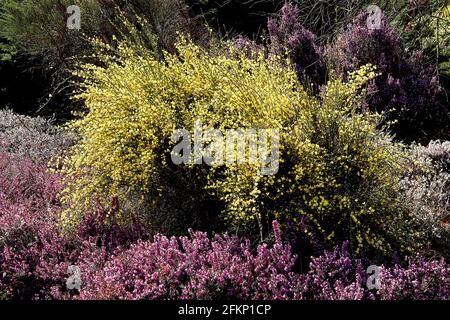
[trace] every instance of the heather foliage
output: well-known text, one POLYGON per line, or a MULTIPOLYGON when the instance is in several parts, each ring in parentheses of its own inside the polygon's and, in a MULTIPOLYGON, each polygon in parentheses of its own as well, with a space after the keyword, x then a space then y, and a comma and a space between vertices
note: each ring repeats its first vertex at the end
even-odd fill
MULTIPOLYGON (((366 104, 361 106, 361 110, 368 108, 373 111, 385 113, 385 123, 390 125, 390 129, 399 138, 406 141, 426 141, 439 138, 447 138, 449 118, 448 99, 436 73, 433 61, 427 54, 433 53, 429 51, 425 52, 406 46, 410 43, 404 41, 396 30, 389 25, 389 19, 381 14, 381 27, 377 29, 369 29, 367 23, 368 13, 361 13, 331 41, 330 40, 325 50, 319 45, 315 35, 305 28, 301 17, 303 12, 301 8, 288 2, 281 8, 278 19, 269 19, 268 28, 271 50, 280 55, 287 55, 295 66, 299 79, 305 84, 311 84, 317 88, 324 84, 328 73, 345 78, 349 71, 354 71, 368 63, 377 67, 378 76, 370 81, 366 104)), ((439 42, 437 52, 441 55, 446 55, 446 46, 439 43, 447 41, 448 36, 445 12, 443 8, 443 14, 437 14, 435 23, 439 27, 436 36, 439 42)), ((445 60, 440 69, 444 71, 445 60)), ((426 43, 420 47, 426 48, 426 43)))
POLYGON ((369 262, 351 258, 348 249, 348 243, 346 242, 340 247, 336 247, 333 251, 325 252, 322 256, 312 257, 308 273, 301 276, 300 282, 301 286, 302 298, 306 299, 331 300, 349 300, 370 299, 393 300, 406 299, 417 300, 444 300, 448 299, 450 292, 449 272, 450 268, 444 260, 428 260, 420 255, 405 258, 404 262, 396 263, 391 267, 383 265, 379 266, 379 289, 368 290, 367 285, 368 275, 365 270, 369 262))
POLYGON ((34 162, 38 162, 44 165, 54 156, 58 155, 66 148, 73 144, 75 137, 71 134, 58 129, 52 125, 50 121, 40 117, 34 118, 19 115, 9 110, 0 110, 0 153, 7 153, 11 156, 17 159, 29 159, 34 162))
POLYGON ((382 267, 380 271, 380 276, 381 286, 377 293, 378 297, 383 300, 448 300, 450 295, 450 269, 444 260, 438 261, 427 261, 419 257, 408 259, 408 265, 406 268, 396 265, 391 268, 382 267))
POLYGON ((367 103, 369 108, 376 111, 386 113, 387 119, 394 122, 391 127, 393 132, 400 138, 407 140, 428 140, 438 137, 446 137, 449 123, 448 103, 438 79, 434 73, 434 69, 431 63, 426 63, 427 57, 420 51, 406 52, 402 40, 393 28, 389 26, 387 20, 383 17, 381 28, 372 30, 367 28, 367 14, 360 14, 338 37, 334 43, 327 49, 327 59, 333 70, 343 76, 350 70, 354 70, 368 63, 375 64, 380 75, 371 82, 367 103))
POLYGON ((360 260, 352 260, 349 254, 347 241, 341 247, 337 246, 332 252, 325 251, 323 256, 316 257, 312 258, 310 265, 310 269, 307 274, 302 276, 302 285, 303 299, 328 300, 360 300, 367 297, 373 298, 365 289, 365 271, 360 260))
POLYGON ((256 253, 252 252, 249 241, 241 243, 237 237, 225 234, 210 240, 205 233, 190 231, 190 237, 170 238, 159 235, 154 238, 153 242, 136 243, 127 251, 116 254, 94 278, 92 282, 82 292, 80 297, 84 299, 226 299, 234 298, 243 299, 282 299, 295 298, 295 294, 290 288, 291 283, 295 282, 296 276, 292 271, 295 259, 291 254, 289 246, 277 242, 271 249, 265 244, 259 246, 256 253))
POLYGON ((125 226, 119 226, 103 208, 98 207, 96 211, 88 214, 74 234, 62 234, 59 221, 61 207, 57 195, 60 190, 60 177, 47 171, 45 166, 25 158, 18 160, 9 154, 0 153, 0 291, 11 299, 35 299, 68 298, 76 292, 69 292, 65 285, 68 276, 67 271, 68 266, 75 264, 86 270, 93 270, 102 264, 117 246, 126 246, 138 239, 146 239, 146 234, 142 225, 135 223, 125 226))
POLYGON ((433 248, 448 258, 450 254, 450 245, 449 241, 450 233, 450 226, 449 222, 450 216, 450 142, 431 141, 428 146, 414 145, 411 148, 411 172, 401 180, 400 187, 404 200, 403 202, 413 216, 424 229, 425 234, 432 242, 433 248))
POLYGON ((391 268, 380 266, 380 290, 369 291, 366 286, 367 275, 361 261, 352 259, 349 254, 346 243, 330 252, 325 252, 323 256, 312 257, 308 273, 301 275, 293 271, 296 258, 291 252, 289 245, 281 243, 279 238, 271 248, 265 244, 258 246, 256 252, 250 249, 249 242, 240 242, 236 237, 225 234, 210 240, 205 233, 190 232, 190 237, 170 238, 158 235, 152 242, 139 242, 127 250, 118 252, 95 274, 81 291, 79 299, 198 299, 202 300, 219 299, 307 299, 318 300, 405 299, 447 299, 449 292, 449 266, 442 261, 427 261, 420 257, 409 259, 404 268, 400 263, 391 268))
POLYGON ((45 167, 38 165, 27 159, 16 160, 6 153, 0 153, 0 291, 5 293, 9 297, 29 299, 37 297, 41 294, 48 297, 52 286, 56 284, 65 271, 60 266, 61 258, 64 254, 62 238, 59 237, 56 227, 58 220, 56 192, 59 187, 57 177, 46 174, 45 167))
POLYGON ((279 19, 269 19, 268 24, 268 28, 272 50, 277 54, 282 55, 287 53, 290 59, 294 64, 297 73, 305 83, 309 80, 318 85, 324 84, 326 73, 325 63, 323 55, 323 49, 316 44, 316 39, 315 35, 304 27, 299 20, 299 8, 287 2, 280 11, 280 15, 279 19))

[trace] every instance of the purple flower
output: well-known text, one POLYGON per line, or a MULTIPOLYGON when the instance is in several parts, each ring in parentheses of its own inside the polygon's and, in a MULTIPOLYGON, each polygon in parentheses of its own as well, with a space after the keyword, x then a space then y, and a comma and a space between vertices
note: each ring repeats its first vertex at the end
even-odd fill
POLYGON ((367 13, 362 13, 356 17, 350 25, 340 33, 336 40, 326 50, 327 63, 340 75, 345 77, 348 71, 353 71, 366 64, 376 65, 379 76, 371 82, 368 92, 367 104, 372 111, 386 112, 386 120, 396 120, 397 122, 391 126, 392 131, 400 138, 407 141, 414 141, 426 142, 431 139, 448 138, 450 120, 449 116, 448 103, 445 93, 434 73, 434 66, 423 52, 417 51, 407 52, 399 35, 389 24, 386 18, 382 16, 381 28, 372 30, 367 28, 367 13))
POLYGON ((278 55, 283 55, 287 53, 292 62, 295 66, 300 79, 304 83, 312 82, 317 85, 322 85, 325 81, 326 71, 322 48, 316 44, 316 38, 314 34, 303 27, 299 20, 299 9, 296 5, 286 2, 280 11, 279 17, 275 19, 269 19, 268 24, 268 28, 271 46, 271 50, 278 55))

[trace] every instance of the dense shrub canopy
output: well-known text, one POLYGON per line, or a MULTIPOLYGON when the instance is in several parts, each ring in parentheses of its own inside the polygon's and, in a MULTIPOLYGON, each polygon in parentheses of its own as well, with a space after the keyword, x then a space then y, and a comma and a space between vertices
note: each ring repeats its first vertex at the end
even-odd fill
POLYGON ((190 207, 183 207, 191 198, 216 204, 206 208, 207 215, 221 214, 233 227, 257 222, 262 237, 267 231, 268 222, 275 216, 282 220, 297 223, 306 219, 308 234, 316 234, 325 242, 334 242, 350 236, 353 250, 357 252, 365 245, 387 253, 394 246, 409 249, 411 244, 397 238, 402 213, 397 210, 396 192, 399 174, 402 170, 402 151, 377 129, 378 115, 356 113, 363 100, 364 86, 376 74, 367 66, 349 75, 349 81, 335 80, 329 82, 319 97, 310 96, 299 83, 289 63, 274 56, 267 58, 261 53, 255 58, 230 47, 227 56, 209 54, 187 40, 180 40, 177 54, 166 53, 163 62, 151 55, 136 55, 134 48, 123 42, 118 48, 118 54, 106 53, 103 57, 107 67, 84 65, 77 74, 84 79, 79 97, 86 101, 87 114, 70 125, 80 133, 80 143, 73 148, 71 156, 63 160, 67 186, 63 198, 70 207, 65 218, 67 224, 76 223, 80 214, 97 200, 117 196, 123 208, 139 209, 150 218, 165 207, 164 199, 188 171, 197 189, 182 192, 173 206, 177 212, 189 212, 190 207), (280 132, 280 170, 275 176, 263 176, 260 172, 261 163, 217 166, 174 166, 168 158, 173 144, 170 139, 174 129, 183 128, 192 129, 198 120, 207 128, 223 130, 231 128, 273 128, 280 132))

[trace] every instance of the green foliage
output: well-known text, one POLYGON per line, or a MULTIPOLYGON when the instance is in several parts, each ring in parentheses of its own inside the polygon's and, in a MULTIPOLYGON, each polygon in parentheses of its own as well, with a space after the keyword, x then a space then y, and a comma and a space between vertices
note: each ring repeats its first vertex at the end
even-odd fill
POLYGON ((68 72, 74 65, 76 61, 92 59, 93 50, 86 38, 95 37, 108 43, 112 42, 112 35, 119 37, 123 31, 121 21, 124 15, 132 22, 136 14, 144 16, 150 23, 151 28, 158 36, 160 49, 173 50, 177 32, 181 31, 191 34, 193 38, 199 41, 205 39, 205 34, 198 24, 190 18, 187 8, 182 0, 132 0, 112 1, 94 0, 90 1, 80 0, 44 0, 40 1, 28 0, 21 1, 13 0, 3 0, 0 4, 0 37, 7 40, 8 47, 0 43, 0 59, 9 59, 12 49, 17 49, 21 55, 33 58, 33 69, 37 69, 39 74, 44 74, 40 82, 45 84, 45 90, 39 98, 39 106, 29 106, 40 113, 51 114, 55 113, 60 120, 67 121, 67 110, 78 110, 78 105, 71 105, 67 98, 71 95, 73 88, 69 83, 71 79, 68 72), (67 28, 67 20, 70 14, 66 12, 69 5, 76 5, 80 6, 81 30, 71 30, 67 28))
POLYGON ((13 0, 6 0, 1 3, 0 26, 0 35, 8 40, 15 45, 33 55, 41 55, 46 57, 55 64, 65 63, 65 59, 74 54, 81 44, 81 32, 89 34, 99 30, 102 22, 101 15, 101 7, 98 1, 78 1, 60 0, 45 0, 37 2, 30 0, 19 1, 13 0), (66 11, 69 5, 80 5, 82 22, 82 31, 74 30, 68 30, 66 22, 69 15, 66 11))
POLYGON ((88 43, 84 40, 84 36, 95 36, 109 42, 112 34, 118 34, 121 30, 115 30, 115 26, 120 17, 119 10, 129 18, 137 14, 146 18, 150 23, 154 31, 158 36, 161 45, 165 48, 172 48, 177 32, 182 31, 189 33, 197 31, 190 19, 187 8, 182 0, 124 0, 116 2, 96 0, 92 1, 77 0, 73 1, 65 0, 45 0, 37 2, 30 0, 19 1, 13 0, 6 0, 1 3, 0 22, 0 36, 4 37, 29 53, 48 56, 55 60, 64 60, 74 55, 82 55, 89 51, 88 43), (76 5, 80 7, 81 21, 81 30, 68 30, 66 23, 69 15, 66 11, 69 5, 76 5))
POLYGON ((435 30, 434 36, 425 37, 422 41, 422 47, 432 49, 435 53, 438 58, 438 67, 440 74, 450 80, 450 5, 448 5, 433 13, 430 20, 429 27, 435 30))
POLYGON ((450 7, 447 0, 409 0, 401 5, 392 23, 401 33, 407 47, 414 49, 419 48, 423 49, 436 58, 436 63, 441 76, 450 80, 450 7))
POLYGON ((68 84, 68 77, 67 70, 73 65, 74 57, 80 57, 89 53, 89 47, 83 39, 83 34, 103 36, 107 34, 103 24, 102 11, 99 1, 65 0, 48 0, 38 1, 26 0, 22 1, 6 0, 0 2, 0 36, 8 41, 17 51, 19 59, 14 60, 12 73, 5 76, 18 77, 13 72, 26 69, 26 74, 38 83, 39 91, 27 90, 23 97, 24 101, 14 96, 8 99, 8 95, 14 94, 17 90, 23 92, 23 88, 17 88, 20 84, 14 81, 7 84, 6 99, 3 103, 8 105, 15 110, 24 112, 28 114, 55 115, 58 121, 66 121, 72 111, 78 106, 71 105, 69 98, 72 88, 68 84), (81 13, 81 30, 68 30, 67 25, 67 20, 70 15, 66 12, 68 5, 80 5, 81 13))
POLYGON ((0 61, 7 61, 11 60, 13 56, 17 53, 17 50, 14 45, 11 44, 5 41, 1 41, 0 39, 0 61))

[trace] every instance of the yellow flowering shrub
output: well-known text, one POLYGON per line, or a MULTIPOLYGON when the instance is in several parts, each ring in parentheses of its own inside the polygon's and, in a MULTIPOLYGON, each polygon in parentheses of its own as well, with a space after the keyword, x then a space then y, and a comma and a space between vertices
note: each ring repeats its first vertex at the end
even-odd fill
MULTIPOLYGON (((274 217, 283 222, 288 222, 304 226, 306 233, 315 238, 321 237, 324 242, 338 243, 344 239, 350 239, 353 252, 359 252, 364 246, 386 253, 394 248, 408 251, 413 250, 419 244, 410 239, 417 239, 413 226, 409 229, 407 214, 399 209, 398 190, 398 179, 405 171, 402 147, 393 143, 388 135, 376 128, 381 116, 374 114, 360 114, 356 111, 362 102, 364 84, 375 75, 373 68, 366 66, 349 75, 349 83, 338 79, 329 82, 319 98, 301 95, 289 100, 293 113, 286 112, 283 105, 275 105, 272 114, 268 115, 256 108, 253 115, 264 123, 281 123, 277 128, 281 131, 280 166, 278 174, 273 176, 261 176, 257 166, 231 166, 219 177, 213 176, 208 187, 217 192, 226 205, 227 218, 237 225, 247 222, 257 221, 260 228, 264 228, 274 217)), ((299 88, 291 89, 302 92, 299 88)))
POLYGON ((84 64, 76 74, 83 79, 77 97, 85 102, 86 114, 69 125, 79 133, 79 142, 63 160, 60 172, 64 174, 66 186, 61 199, 69 206, 62 217, 66 224, 76 223, 81 215, 96 202, 116 197, 121 201, 124 220, 132 210, 139 210, 163 224, 175 220, 187 223, 184 216, 197 214, 196 210, 204 210, 201 219, 219 214, 232 226, 249 226, 257 223, 262 235, 268 222, 273 216, 284 222, 307 221, 307 232, 331 242, 350 237, 357 251, 365 246, 388 252, 393 245, 409 247, 393 229, 404 219, 397 209, 397 186, 399 173, 403 171, 401 147, 391 142, 388 136, 376 129, 379 115, 358 113, 367 81, 376 75, 372 66, 366 66, 351 74, 348 83, 338 79, 329 82, 318 97, 311 95, 302 87, 289 63, 276 56, 266 56, 261 52, 250 57, 229 45, 224 53, 211 54, 181 36, 175 53, 164 53, 162 59, 150 53, 145 54, 125 42, 119 42, 116 48, 97 43, 101 66, 84 64), (175 144, 171 137, 175 129, 185 128, 192 133, 197 120, 206 128, 225 129, 256 128, 274 129, 279 131, 279 169, 276 175, 261 175, 259 162, 217 166, 197 165, 174 165, 169 155, 175 144))

